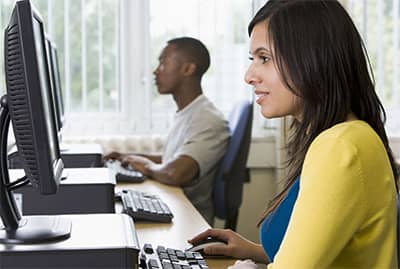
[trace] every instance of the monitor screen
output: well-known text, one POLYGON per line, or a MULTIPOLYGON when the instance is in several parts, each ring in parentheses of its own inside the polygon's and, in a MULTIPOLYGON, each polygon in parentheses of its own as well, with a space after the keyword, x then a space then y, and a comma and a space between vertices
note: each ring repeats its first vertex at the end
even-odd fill
POLYGON ((1 130, 0 157, 0 174, 3 178, 0 182, 0 213, 5 229, 0 230, 0 243, 33 243, 64 239, 70 236, 71 223, 67 220, 53 216, 26 216, 21 219, 20 213, 16 207, 12 191, 25 184, 29 183, 38 188, 41 194, 56 194, 59 185, 63 168, 57 137, 54 114, 54 108, 52 104, 50 89, 51 85, 45 46, 44 26, 39 14, 32 6, 29 0, 22 0, 16 2, 4 35, 6 85, 7 91, 6 97, 1 99, 0 122, 0 129, 7 130, 10 120, 12 124, 18 150, 26 176, 10 183, 6 164, 7 154, 3 146, 7 138, 7 132, 1 130))

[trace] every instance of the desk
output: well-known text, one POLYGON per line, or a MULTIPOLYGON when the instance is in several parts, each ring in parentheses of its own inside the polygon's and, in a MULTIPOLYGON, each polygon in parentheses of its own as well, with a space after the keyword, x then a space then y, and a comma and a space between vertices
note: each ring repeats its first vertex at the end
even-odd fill
MULTIPOLYGON (((116 192, 122 189, 133 189, 147 192, 160 196, 164 202, 168 204, 174 216, 172 223, 154 223, 136 222, 135 226, 139 242, 142 247, 144 243, 151 243, 155 247, 161 245, 168 247, 180 249, 186 249, 189 245, 186 240, 211 227, 207 223, 190 202, 184 194, 181 188, 174 187, 165 185, 152 180, 148 180, 139 184, 118 184, 116 188, 116 192)), ((226 268, 234 263, 235 259, 206 259, 210 269, 214 269, 226 268)))

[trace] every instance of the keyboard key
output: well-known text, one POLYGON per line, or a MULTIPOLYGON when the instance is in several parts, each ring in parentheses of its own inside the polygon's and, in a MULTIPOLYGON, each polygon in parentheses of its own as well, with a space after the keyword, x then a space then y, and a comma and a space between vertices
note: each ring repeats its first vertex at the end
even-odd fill
POLYGON ((151 244, 145 244, 143 248, 145 253, 150 254, 154 253, 154 251, 151 244))
POLYGON ((158 263, 159 262, 155 259, 149 259, 149 260, 148 264, 149 268, 159 268, 158 263))

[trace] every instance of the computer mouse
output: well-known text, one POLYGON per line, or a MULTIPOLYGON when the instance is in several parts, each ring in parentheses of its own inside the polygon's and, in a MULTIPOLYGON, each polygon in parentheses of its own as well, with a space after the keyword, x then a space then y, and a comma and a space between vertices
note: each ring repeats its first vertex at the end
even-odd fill
POLYGON ((209 246, 222 245, 227 245, 227 244, 224 240, 212 237, 208 237, 205 239, 200 241, 187 249, 186 250, 186 251, 199 252, 203 252, 203 249, 209 246))

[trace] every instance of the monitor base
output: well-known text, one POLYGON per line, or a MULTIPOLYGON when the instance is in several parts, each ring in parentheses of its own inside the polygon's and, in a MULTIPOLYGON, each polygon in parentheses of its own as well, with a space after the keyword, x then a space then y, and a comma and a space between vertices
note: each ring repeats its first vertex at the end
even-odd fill
POLYGON ((44 243, 56 241, 64 240, 70 237, 71 229, 71 222, 69 219, 56 216, 31 216, 27 217, 24 217, 20 220, 18 229, 13 230, 8 230, 8 231, 4 228, 0 230, 0 243, 5 244, 25 244, 44 243))

